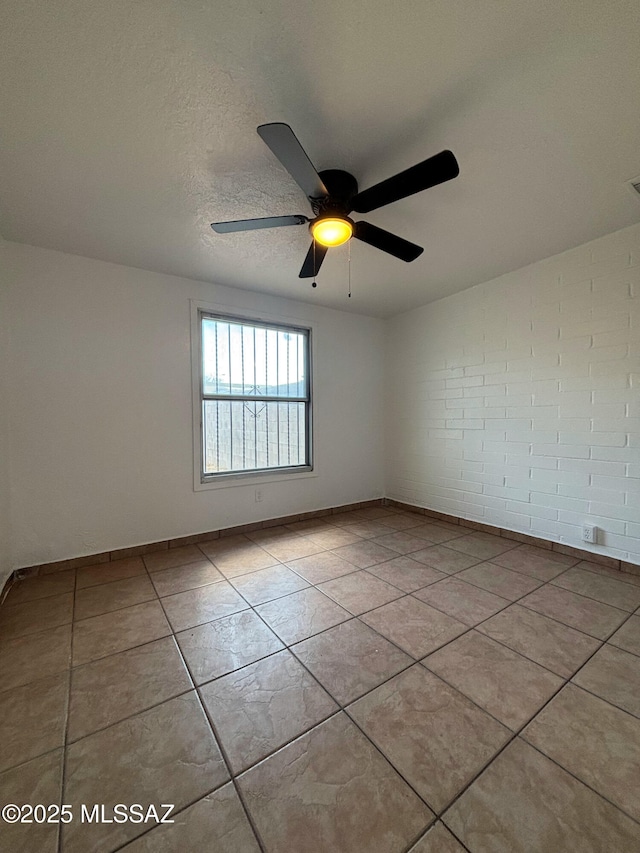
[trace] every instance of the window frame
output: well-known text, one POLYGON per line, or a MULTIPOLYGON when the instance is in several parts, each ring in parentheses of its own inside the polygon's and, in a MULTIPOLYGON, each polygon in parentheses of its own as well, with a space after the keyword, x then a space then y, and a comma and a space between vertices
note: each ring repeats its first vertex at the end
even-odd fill
MULTIPOLYGON (((271 315, 265 312, 258 312, 191 300, 191 314, 193 423, 194 489, 196 491, 235 485, 247 485, 317 476, 314 469, 313 416, 313 324, 295 319, 271 315), (261 326, 304 334, 307 342, 307 353, 306 398, 269 398, 274 402, 305 402, 305 438, 306 464, 214 473, 204 473, 205 456, 203 418, 204 402, 208 399, 220 399, 224 395, 205 395, 203 389, 203 345, 202 322, 208 317, 253 326, 261 326)), ((225 394, 224 399, 238 399, 225 394)), ((248 397, 258 400, 262 397, 248 397)))

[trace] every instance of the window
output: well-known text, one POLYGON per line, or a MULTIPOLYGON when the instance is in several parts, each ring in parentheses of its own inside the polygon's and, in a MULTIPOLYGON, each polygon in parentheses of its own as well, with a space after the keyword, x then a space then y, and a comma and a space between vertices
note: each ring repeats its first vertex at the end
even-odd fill
POLYGON ((227 475, 277 471, 311 470, 310 413, 310 329, 220 315, 199 310, 201 427, 201 483, 227 475))

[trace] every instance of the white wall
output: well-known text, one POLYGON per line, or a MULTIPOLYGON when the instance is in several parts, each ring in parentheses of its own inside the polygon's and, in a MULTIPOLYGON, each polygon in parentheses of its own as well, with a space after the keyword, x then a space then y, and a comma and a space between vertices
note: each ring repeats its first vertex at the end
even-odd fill
POLYGON ((13 243, 0 244, 12 333, 9 361, 9 389, 13 568, 120 548, 270 518, 383 496, 383 419, 379 380, 383 370, 383 324, 381 320, 148 272, 13 243), (243 308, 313 323, 314 369, 315 477, 263 485, 263 503, 254 502, 255 485, 197 492, 193 491, 190 337, 190 298, 219 303, 241 313, 243 308))
MULTIPOLYGON (((7 374, 10 329, 7 306, 7 300, 8 292, 5 281, 0 276, 0 592, 12 570, 10 518, 8 422, 7 374)), ((3 243, 0 239, 0 251, 3 243)))
POLYGON ((392 319, 388 324, 387 496, 435 510, 584 548, 640 564, 640 224, 392 319), (601 529, 599 544, 593 547, 581 543, 581 522, 588 521, 601 529))

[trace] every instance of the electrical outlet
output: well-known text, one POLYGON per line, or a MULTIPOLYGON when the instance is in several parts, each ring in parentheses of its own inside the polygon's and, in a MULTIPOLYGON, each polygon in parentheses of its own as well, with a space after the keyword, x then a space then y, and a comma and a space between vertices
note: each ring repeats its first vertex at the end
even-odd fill
POLYGON ((263 493, 261 489, 256 489, 255 492, 255 502, 262 502, 263 498, 263 493))
POLYGON ((597 527, 593 525, 584 523, 582 527, 582 541, 589 543, 596 543, 597 539, 597 527))

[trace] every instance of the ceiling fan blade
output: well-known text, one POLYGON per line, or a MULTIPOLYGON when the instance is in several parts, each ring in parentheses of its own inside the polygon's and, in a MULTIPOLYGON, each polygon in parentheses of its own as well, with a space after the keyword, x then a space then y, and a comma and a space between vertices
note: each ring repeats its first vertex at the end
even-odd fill
POLYGON ((267 217, 234 221, 218 222, 211 224, 211 228, 218 233, 228 233, 294 225, 304 224, 310 220, 304 215, 292 215, 288 216, 267 217))
POLYGON ((457 177, 459 173, 459 167, 456 159, 451 151, 446 150, 420 163, 389 178, 358 194, 351 202, 351 208, 359 213, 366 213, 457 177))
POLYGON ((273 153, 298 184, 309 199, 321 199, 328 196, 328 191, 309 158, 291 128, 286 123, 269 123, 258 127, 257 132, 273 153))
POLYGON ((355 223, 354 237, 406 262, 410 262, 416 259, 425 249, 378 227, 363 221, 355 223))
POLYGON ((299 278, 312 278, 316 276, 321 266, 328 249, 329 248, 314 241, 313 240, 308 251, 299 274, 299 278), (315 246, 315 254, 314 251, 314 244, 315 246), (314 268, 314 261, 315 263, 315 271, 314 268))

